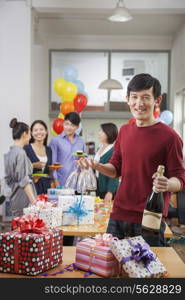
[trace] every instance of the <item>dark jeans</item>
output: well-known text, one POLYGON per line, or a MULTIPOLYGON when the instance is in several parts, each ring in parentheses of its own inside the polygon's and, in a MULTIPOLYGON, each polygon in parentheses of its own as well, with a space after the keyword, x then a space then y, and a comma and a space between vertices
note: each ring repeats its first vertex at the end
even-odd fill
POLYGON ((73 246, 74 238, 74 236, 64 236, 63 239, 63 245, 66 246, 73 246))
POLYGON ((106 233, 110 233, 114 236, 120 239, 142 235, 142 236, 149 245, 154 247, 158 246, 163 247, 161 246, 166 246, 166 242, 164 237, 164 233, 165 229, 166 226, 164 222, 161 222, 161 227, 159 233, 156 233, 142 229, 141 224, 132 223, 124 221, 116 220, 110 218, 109 221, 106 233))

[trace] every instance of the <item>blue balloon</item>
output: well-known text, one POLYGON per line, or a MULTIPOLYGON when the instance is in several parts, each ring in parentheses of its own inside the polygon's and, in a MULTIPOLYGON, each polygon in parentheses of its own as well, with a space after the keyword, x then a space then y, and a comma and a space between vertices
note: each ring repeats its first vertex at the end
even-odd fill
POLYGON ((64 68, 63 75, 64 79, 67 81, 73 82, 78 76, 78 71, 75 67, 71 66, 67 66, 64 68))
POLYGON ((160 117, 161 121, 163 121, 166 125, 170 125, 172 123, 173 119, 173 113, 171 111, 167 110, 166 110, 162 112, 161 111, 160 117))
POLYGON ((82 127, 81 122, 79 126, 76 130, 75 132, 77 135, 81 135, 80 134, 82 130, 82 127))
POLYGON ((85 87, 82 81, 78 80, 73 80, 73 83, 77 86, 78 90, 78 94, 83 92, 83 91, 85 87))
POLYGON ((87 92, 83 90, 84 91, 82 91, 79 93, 85 95, 88 100, 88 93, 87 92))

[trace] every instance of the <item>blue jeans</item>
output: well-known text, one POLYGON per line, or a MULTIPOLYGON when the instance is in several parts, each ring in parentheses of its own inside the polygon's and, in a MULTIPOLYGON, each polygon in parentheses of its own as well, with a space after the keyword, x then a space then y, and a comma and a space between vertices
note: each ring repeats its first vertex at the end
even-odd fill
POLYGON ((165 229, 166 226, 164 222, 161 222, 161 226, 160 231, 156 233, 151 231, 148 231, 142 228, 140 224, 132 223, 125 221, 115 220, 110 218, 109 221, 106 233, 110 233, 114 236, 120 239, 142 235, 142 236, 149 245, 153 247, 161 247, 166 246, 166 242, 164 237, 164 233, 165 229))

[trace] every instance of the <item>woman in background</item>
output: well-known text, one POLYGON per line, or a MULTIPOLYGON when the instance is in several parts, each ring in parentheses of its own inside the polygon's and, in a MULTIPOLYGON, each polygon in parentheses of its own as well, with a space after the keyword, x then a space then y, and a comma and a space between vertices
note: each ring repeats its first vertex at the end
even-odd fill
MULTIPOLYGON (((33 173, 43 173, 47 175, 50 175, 49 165, 53 164, 52 163, 52 152, 51 147, 47 146, 48 132, 47 126, 44 121, 40 120, 36 120, 32 123, 31 128, 31 135, 30 144, 25 146, 24 149, 25 150, 27 155, 32 163, 33 167, 33 173)), ((37 177, 38 182, 35 182, 35 186, 36 188, 37 194, 45 194, 47 193, 47 189, 51 187, 51 176, 47 176, 49 177, 37 177)))
MULTIPOLYGON (((99 140, 101 144, 94 158, 95 161, 99 162, 104 164, 108 162, 111 157, 114 150, 114 143, 116 139, 118 134, 118 130, 115 124, 113 123, 105 123, 100 125, 101 129, 99 131, 99 140)), ((119 180, 118 178, 111 178, 100 173, 96 171, 97 181, 97 192, 96 194, 106 202, 110 202, 113 199, 117 189, 118 188, 119 180)))
POLYGON ((12 129, 12 136, 14 141, 14 145, 10 147, 9 152, 4 155, 5 171, 5 184, 7 184, 10 190, 9 198, 13 217, 17 217, 23 215, 23 208, 27 207, 31 204, 36 204, 36 191, 31 177, 33 170, 32 165, 25 152, 23 149, 24 146, 29 143, 30 135, 30 131, 28 125, 22 122, 18 122, 16 118, 11 120, 9 125, 12 129))

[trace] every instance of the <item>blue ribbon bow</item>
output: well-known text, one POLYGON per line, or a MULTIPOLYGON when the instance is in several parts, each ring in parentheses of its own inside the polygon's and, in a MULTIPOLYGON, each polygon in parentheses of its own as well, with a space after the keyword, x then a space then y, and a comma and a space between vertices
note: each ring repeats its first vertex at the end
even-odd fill
POLYGON ((87 216, 89 211, 93 211, 91 210, 86 210, 83 208, 84 204, 84 200, 82 200, 82 196, 81 194, 81 199, 76 201, 73 205, 68 208, 69 209, 63 212, 65 213, 69 213, 76 214, 77 218, 77 222, 78 226, 79 224, 80 219, 81 219, 85 216, 87 216))

